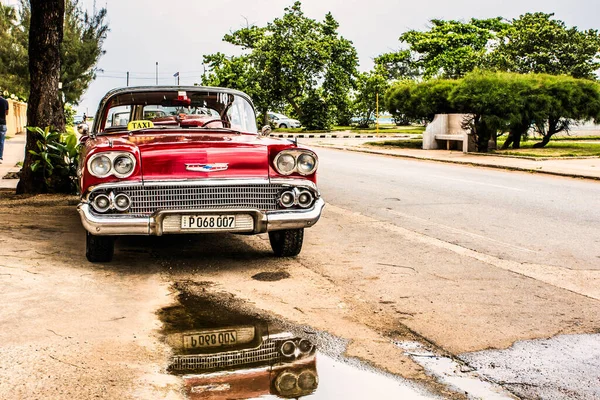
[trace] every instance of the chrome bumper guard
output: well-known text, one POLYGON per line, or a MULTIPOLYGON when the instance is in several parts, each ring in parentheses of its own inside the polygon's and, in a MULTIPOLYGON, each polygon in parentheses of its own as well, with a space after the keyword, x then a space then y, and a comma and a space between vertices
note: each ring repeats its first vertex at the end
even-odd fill
MULTIPOLYGON (((84 228, 93 235, 146 235, 159 236, 169 233, 210 233, 210 231, 167 231, 163 229, 165 220, 170 216, 185 214, 199 215, 230 214, 250 214, 254 220, 254 230, 236 230, 241 232, 258 234, 271 231, 306 228, 313 226, 319 219, 325 203, 322 198, 318 198, 311 209, 299 209, 262 212, 258 210, 246 209, 178 210, 159 211, 148 217, 133 217, 125 215, 100 215, 93 213, 89 203, 83 202, 78 205, 78 209, 84 228)), ((217 232, 227 232, 227 230, 220 230, 217 232)))

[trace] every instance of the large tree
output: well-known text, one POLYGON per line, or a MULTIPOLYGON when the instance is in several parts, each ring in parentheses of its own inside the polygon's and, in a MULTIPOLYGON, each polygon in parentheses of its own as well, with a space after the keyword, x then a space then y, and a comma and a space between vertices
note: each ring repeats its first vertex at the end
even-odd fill
MULTIPOLYGON (((61 57, 61 71, 60 80, 63 84, 63 92, 67 103, 77 104, 83 94, 95 77, 96 71, 95 67, 99 59, 104 53, 103 46, 108 30, 106 22, 106 9, 94 10, 90 13, 84 10, 78 0, 66 0, 62 42, 60 51, 61 57)), ((26 97, 29 92, 28 44, 31 24, 31 0, 21 0, 19 8, 4 6, 0 5, 0 24, 3 29, 0 33, 0 78, 5 88, 22 97, 26 97), (11 18, 2 18, 3 14, 11 18), (2 20, 7 20, 6 25, 2 20)))
MULTIPOLYGON (((29 64, 30 88, 27 117, 29 126, 45 127, 49 126, 58 131, 64 131, 65 121, 62 101, 59 86, 61 71, 61 65, 60 48, 63 37, 63 32, 65 5, 64 0, 30 0, 31 9, 29 37, 29 64)), ((18 193, 38 193, 45 190, 44 176, 39 172, 32 171, 31 166, 34 162, 34 158, 30 152, 39 150, 37 143, 40 138, 38 133, 31 131, 27 133, 26 155, 21 177, 17 190, 18 193)))
POLYGON ((5 90, 24 98, 28 93, 28 76, 26 56, 27 58, 27 48, 23 46, 22 39, 23 33, 19 24, 18 14, 16 8, 11 6, 7 6, 0 3, 0 89, 5 90))
POLYGON ((445 20, 433 19, 429 30, 424 31, 410 30, 400 35, 400 41, 408 47, 395 55, 383 55, 378 58, 380 64, 386 63, 388 70, 400 70, 406 77, 419 70, 425 78, 435 77, 457 79, 478 67, 485 65, 488 48, 498 39, 498 32, 502 31, 506 25, 501 17, 488 19, 477 19, 473 18, 467 22, 452 20, 445 20), (394 61, 396 66, 389 64, 394 61))
MULTIPOLYGON (((269 99, 269 104, 261 102, 264 107, 289 103, 297 117, 303 121, 312 118, 312 114, 344 107, 344 95, 351 90, 357 71, 357 57, 355 49, 350 42, 339 35, 337 23, 331 14, 327 14, 324 21, 320 22, 306 17, 302 11, 300 2, 295 2, 293 6, 286 8, 283 16, 270 22, 264 27, 248 26, 225 36, 224 40, 242 48, 244 52, 243 60, 251 65, 244 72, 252 75, 247 78, 233 81, 239 85, 234 88, 250 92, 258 91, 269 99), (318 103, 328 110, 315 110, 311 107, 318 103)), ((239 62, 238 58, 225 58, 209 55, 204 59, 212 69, 205 75, 203 83, 222 82, 222 78, 233 65, 239 62)))
POLYGON ((567 27, 564 22, 553 18, 554 14, 538 13, 526 13, 507 24, 499 35, 500 39, 490 57, 492 66, 498 69, 511 72, 526 73, 534 72, 555 75, 570 75, 577 78, 597 79, 596 73, 600 67, 600 36, 597 30, 592 29, 581 31, 574 27, 567 27))

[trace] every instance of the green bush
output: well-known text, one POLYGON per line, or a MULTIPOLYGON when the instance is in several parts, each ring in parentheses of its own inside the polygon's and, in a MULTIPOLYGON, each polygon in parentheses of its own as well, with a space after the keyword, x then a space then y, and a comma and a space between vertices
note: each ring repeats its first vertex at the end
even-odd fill
POLYGON ((79 155, 79 145, 77 137, 74 133, 66 133, 52 132, 49 127, 42 129, 38 127, 28 127, 28 130, 38 135, 39 138, 36 143, 38 151, 29 150, 29 153, 33 155, 33 162, 30 167, 32 172, 41 171, 46 187, 42 192, 61 193, 76 193, 77 189, 77 170, 79 155))

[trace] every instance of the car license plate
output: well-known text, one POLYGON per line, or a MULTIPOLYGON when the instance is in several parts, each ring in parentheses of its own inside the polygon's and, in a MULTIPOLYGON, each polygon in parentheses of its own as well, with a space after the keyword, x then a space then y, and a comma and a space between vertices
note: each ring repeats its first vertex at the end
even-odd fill
POLYGON ((190 349, 225 346, 234 345, 238 343, 238 336, 236 330, 225 330, 221 331, 215 332, 198 333, 186 335, 183 336, 185 349, 190 349))
POLYGON ((184 215, 181 219, 181 229, 198 229, 217 230, 221 229, 226 230, 236 228, 236 219, 235 215, 184 215))

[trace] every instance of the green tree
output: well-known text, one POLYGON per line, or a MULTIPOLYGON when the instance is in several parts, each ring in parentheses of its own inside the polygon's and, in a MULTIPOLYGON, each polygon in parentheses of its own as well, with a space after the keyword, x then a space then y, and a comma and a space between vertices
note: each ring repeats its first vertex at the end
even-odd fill
POLYGON ((19 26, 17 9, 14 7, 0 4, 0 89, 8 91, 20 97, 25 98, 28 93, 28 84, 27 49, 19 39, 24 35, 19 26))
MULTIPOLYGON (((293 6, 286 8, 283 16, 270 22, 264 27, 251 26, 243 28, 225 36, 224 40, 245 50, 243 60, 251 65, 244 71, 249 74, 247 78, 236 81, 238 89, 251 93, 262 93, 269 102, 256 101, 264 107, 291 105, 296 116, 302 120, 310 119, 314 114, 315 120, 326 121, 330 118, 318 118, 317 113, 324 112, 328 114, 335 110, 345 108, 345 96, 351 90, 356 72, 357 61, 356 52, 351 43, 339 35, 337 22, 328 13, 323 23, 306 17, 302 11, 300 2, 296 2, 293 6), (311 108, 317 97, 323 99, 326 110, 311 108)), ((239 61, 235 58, 216 59, 216 55, 210 55, 205 58, 211 69, 205 76, 203 83, 221 82, 223 77, 232 66, 227 64, 239 61)), ((321 126, 322 130, 329 126, 321 126)))
POLYGON ((355 113, 359 119, 358 123, 360 127, 367 127, 374 122, 375 118, 377 102, 377 98, 379 95, 380 106, 380 110, 384 110, 384 96, 389 86, 387 79, 383 76, 375 71, 359 74, 357 81, 357 88, 354 105, 355 113))
MULTIPOLYGON (((60 80, 63 84, 63 92, 67 103, 77 104, 85 91, 96 76, 96 66, 99 59, 104 53, 103 44, 108 32, 108 26, 106 22, 106 9, 102 8, 91 13, 83 10, 79 0, 65 0, 65 15, 63 29, 63 37, 60 50, 61 60, 61 69, 60 80)), ((14 7, 0 6, 0 23, 3 27, 0 37, 0 77, 5 86, 14 93, 24 97, 29 93, 29 52, 28 54, 31 13, 31 0, 21 0, 17 17, 17 11, 14 7), (8 18, 1 18, 4 14, 8 18)))
POLYGON ((385 96, 385 105, 387 110, 397 118, 404 118, 413 121, 417 120, 432 121, 437 113, 454 113, 456 111, 453 105, 450 101, 450 94, 459 83, 460 81, 456 80, 440 79, 433 79, 418 84, 412 81, 405 81, 397 83, 390 88, 385 96))
POLYGON ((473 18, 468 22, 434 19, 430 21, 432 25, 430 29, 426 31, 409 30, 400 36, 400 41, 407 45, 409 53, 405 50, 396 55, 400 61, 398 68, 421 71, 425 78, 437 77, 454 79, 462 77, 467 73, 485 64, 489 46, 498 40, 498 35, 506 26, 501 17, 488 19, 477 19, 473 18))
POLYGON ((541 94, 547 101, 544 118, 536 121, 535 126, 536 131, 541 134, 543 138, 541 142, 535 144, 534 147, 544 147, 556 133, 569 131, 572 126, 580 122, 593 120, 600 121, 600 84, 586 79, 578 79, 566 76, 560 76, 540 75, 539 78, 542 83, 541 94))
POLYGON ((385 53, 379 56, 374 59, 375 67, 376 71, 390 81, 397 80, 415 79, 421 76, 422 72, 419 68, 418 62, 416 63, 410 50, 402 50, 397 52, 385 53))
POLYGON ((554 14, 548 14, 539 12, 525 14, 507 24, 499 35, 500 39, 490 57, 492 67, 505 71, 523 73, 545 73, 555 75, 567 74, 577 78, 597 79, 596 72, 600 67, 600 36, 597 30, 580 31, 575 27, 568 28, 564 22, 553 18, 554 14))
POLYGON ((204 63, 209 66, 209 72, 204 74, 202 81, 203 85, 233 88, 243 91, 249 95, 253 100, 255 106, 260 113, 263 125, 268 125, 267 111, 271 109, 278 109, 282 107, 282 104, 269 95, 268 91, 261 88, 268 88, 268 83, 265 76, 258 73, 252 60, 250 55, 234 56, 228 57, 221 53, 204 56, 204 63))

